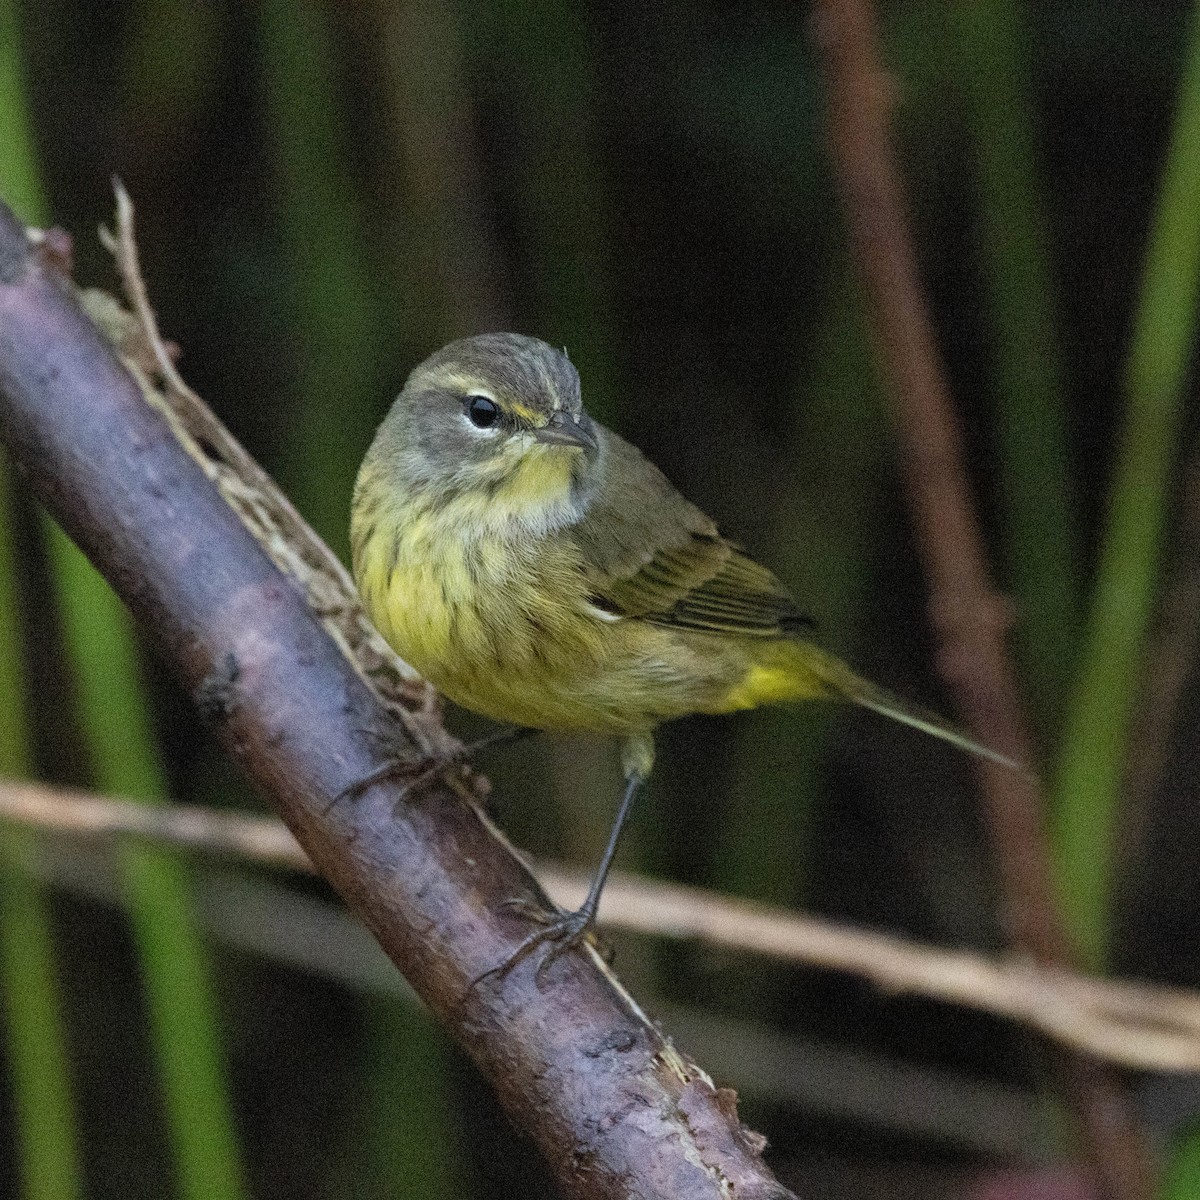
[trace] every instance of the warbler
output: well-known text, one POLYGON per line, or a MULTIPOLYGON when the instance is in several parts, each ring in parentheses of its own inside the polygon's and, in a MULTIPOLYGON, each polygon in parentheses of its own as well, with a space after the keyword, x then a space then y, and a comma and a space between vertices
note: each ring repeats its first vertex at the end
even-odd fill
POLYGON ((586 936, 633 797, 652 770, 654 729, 664 721, 694 713, 722 714, 776 703, 825 698, 854 702, 986 757, 1007 761, 944 721, 859 677, 849 666, 809 641, 810 623, 779 580, 729 539, 630 443, 589 417, 582 406, 579 375, 565 353, 531 337, 499 332, 454 341, 415 367, 379 429, 357 476, 351 519, 353 570, 365 609, 385 639, 438 690, 459 705, 499 721, 537 729, 612 734, 622 739, 626 785, 606 850, 582 909, 550 919, 529 941, 553 939, 556 954, 586 936))

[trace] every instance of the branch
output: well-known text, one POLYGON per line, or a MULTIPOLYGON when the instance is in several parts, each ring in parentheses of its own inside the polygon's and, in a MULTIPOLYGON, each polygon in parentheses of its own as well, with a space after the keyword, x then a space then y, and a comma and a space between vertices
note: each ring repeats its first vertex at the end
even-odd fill
MULTIPOLYGON (((961 435, 920 283, 915 252, 907 224, 903 182, 890 139, 889 116, 894 89, 880 62, 876 14, 871 0, 817 0, 813 27, 827 76, 831 145, 856 264, 865 286, 879 361, 894 403, 914 525, 929 584, 931 617, 940 642, 939 668, 967 725, 994 747, 1022 763, 1037 761, 1003 640, 1011 615, 989 579, 981 533, 970 495, 961 435)), ((1014 946, 1045 964, 1068 964, 1073 957, 1056 908, 1050 855, 1042 827, 1043 803, 1035 776, 984 761, 979 764, 987 820, 999 869, 1005 927, 1014 946)), ((1115 1200, 1144 1200, 1152 1193, 1148 1153, 1116 1079, 1092 1062, 1064 1055, 1058 1064, 1066 1098, 1081 1123, 1085 1144, 1102 1187, 1115 1200)))
MULTIPOLYGON (((945 950, 684 886, 663 883, 630 873, 614 872, 605 890, 599 917, 605 926, 662 937, 694 940, 716 947, 864 977, 888 994, 907 993, 968 1007, 1022 1023, 1064 1043, 1131 1069, 1200 1072, 1200 995, 1185 990, 1096 978, 1038 966, 1023 960, 996 960, 977 954, 945 950)), ((153 807, 90 793, 21 782, 1 782, 0 818, 39 830, 78 837, 132 836, 296 870, 312 871, 312 863, 284 825, 276 819, 190 806, 153 807)), ((537 879, 560 908, 578 907, 588 889, 587 875, 548 863, 535 864, 537 879)))
MULTIPOLYGON (((243 505, 236 513, 214 485, 212 470, 234 473, 247 462, 220 439, 192 439, 173 409, 186 401, 152 352, 121 359, 79 306, 49 255, 39 252, 8 209, 0 204, 0 432, 25 480, 121 595, 166 662, 314 863, 368 927, 414 988, 489 1079, 510 1116, 540 1147, 565 1193, 577 1198, 737 1196, 776 1200, 788 1196, 759 1158, 763 1140, 739 1126, 731 1093, 721 1090, 659 1033, 593 951, 566 956, 551 968, 544 991, 535 984, 536 956, 477 988, 472 981, 508 958, 529 929, 504 903, 537 885, 472 804, 472 791, 454 770, 409 801, 396 786, 380 785, 352 802, 332 803, 340 792, 399 753, 417 760, 438 728, 428 714, 385 702, 371 674, 353 666, 310 602, 304 550, 279 544, 273 521, 287 509, 261 475, 242 478, 243 505), (271 556, 239 516, 266 523, 271 556), (168 383, 152 404, 142 392, 151 372, 168 383)), ((342 618, 356 607, 337 591, 324 597, 342 618)))

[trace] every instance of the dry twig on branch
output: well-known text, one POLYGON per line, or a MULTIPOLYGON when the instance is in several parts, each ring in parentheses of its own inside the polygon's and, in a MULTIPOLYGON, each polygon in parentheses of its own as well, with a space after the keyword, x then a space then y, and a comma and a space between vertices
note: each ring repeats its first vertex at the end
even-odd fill
MULTIPOLYGON (((208 414, 208 430, 197 435, 195 398, 181 389, 153 336, 119 356, 78 304, 57 256, 34 244, 8 209, 0 205, 0 432, 25 480, 114 586, 173 671, 304 849, 491 1082, 512 1120, 537 1142, 566 1194, 591 1200, 621 1197, 788 1197, 759 1158, 763 1142, 737 1121, 733 1100, 659 1033, 595 953, 564 956, 537 987, 535 957, 475 988, 473 981, 510 956, 529 929, 504 903, 537 887, 478 811, 461 776, 450 769, 412 801, 387 783, 348 803, 332 803, 341 791, 400 753, 415 761, 440 742, 440 728, 399 682, 385 699, 374 676, 384 668, 350 664, 357 634, 332 634, 322 618, 355 622, 353 596, 313 590, 312 536, 208 414), (235 512, 214 483, 231 474, 245 493, 235 512)), ((127 281, 135 259, 126 209, 119 243, 127 281)))
MULTIPOLYGON (((831 146, 854 256, 864 284, 878 359, 894 405, 911 511, 930 590, 929 607, 940 644, 939 667, 967 726, 1000 751, 1026 764, 1036 761, 1004 642, 1008 621, 1007 606, 990 582, 979 524, 970 497, 961 435, 920 282, 915 251, 908 227, 902 177, 890 137, 890 112, 896 88, 881 64, 877 18, 872 0, 819 0, 814 9, 814 34, 826 71, 831 146)), ((1042 822, 1043 806, 1036 777, 983 761, 978 768, 1003 897, 1005 925, 1013 946, 1046 964, 1068 963, 1073 959, 1055 902, 1049 853, 1042 822)), ((1099 1187, 1113 1200, 1148 1200, 1153 1191, 1148 1152, 1119 1084, 1106 1068, 1079 1056, 1062 1054, 1058 1063, 1063 1095, 1077 1117, 1099 1187)))

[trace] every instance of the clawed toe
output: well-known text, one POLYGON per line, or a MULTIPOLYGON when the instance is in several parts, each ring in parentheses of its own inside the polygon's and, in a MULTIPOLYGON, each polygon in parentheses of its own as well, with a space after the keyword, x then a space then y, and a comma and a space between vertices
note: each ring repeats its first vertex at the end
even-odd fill
POLYGON ((502 963, 484 972, 472 981, 472 989, 488 978, 505 976, 539 946, 546 946, 545 952, 535 971, 535 982, 540 989, 546 971, 554 961, 574 948, 596 940, 593 930, 594 913, 586 908, 567 913, 549 913, 528 898, 521 897, 504 901, 504 907, 517 912, 538 923, 541 927, 532 931, 502 963))
POLYGON ((393 759, 342 789, 332 799, 326 809, 327 813, 344 801, 359 798, 376 785, 391 780, 402 782, 402 795, 406 797, 415 793, 427 786, 445 769, 463 764, 463 755, 459 754, 431 756, 416 760, 393 759))
POLYGON ((445 770, 452 767, 462 768, 478 753, 496 746, 518 741, 537 731, 533 729, 518 727, 489 735, 449 754, 433 755, 414 761, 409 759, 395 758, 339 791, 326 808, 326 814, 343 801, 360 797, 377 784, 391 780, 400 780, 403 784, 403 795, 407 796, 417 792, 430 784, 445 770))

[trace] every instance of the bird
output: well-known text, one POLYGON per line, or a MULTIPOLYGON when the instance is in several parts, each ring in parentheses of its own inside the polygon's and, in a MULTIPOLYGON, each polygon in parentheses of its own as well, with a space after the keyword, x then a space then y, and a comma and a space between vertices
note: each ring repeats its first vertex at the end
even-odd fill
POLYGON ((575 912, 544 914, 517 954, 549 941, 545 964, 589 936, 622 828, 654 762, 654 732, 661 723, 695 713, 722 714, 774 704, 826 699, 849 701, 924 731, 981 757, 1015 765, 940 717, 870 682, 812 641, 812 623, 775 575, 720 532, 714 521, 684 497, 636 447, 589 416, 582 404, 579 374, 565 352, 531 336, 488 332, 451 342, 415 367, 382 423, 362 463, 353 492, 350 528, 353 572, 366 613, 396 652, 450 701, 497 721, 526 728, 611 735, 620 738, 624 783, 612 830, 583 905, 575 912))

